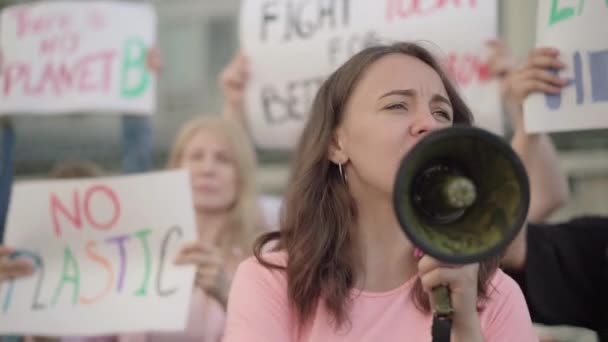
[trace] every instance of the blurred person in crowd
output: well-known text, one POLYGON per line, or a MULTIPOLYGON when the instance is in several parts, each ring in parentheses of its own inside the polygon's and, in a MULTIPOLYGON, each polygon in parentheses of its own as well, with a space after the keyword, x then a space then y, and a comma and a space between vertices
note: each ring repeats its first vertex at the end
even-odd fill
POLYGON ((103 176, 105 173, 104 169, 98 164, 94 162, 86 160, 69 160, 57 164, 50 170, 49 177, 53 179, 75 179, 99 177, 103 176))
POLYGON ((510 124, 512 132, 511 145, 521 159, 525 166, 530 180, 530 190, 531 196, 528 217, 529 222, 543 222, 553 213, 564 205, 569 197, 567 178, 560 168, 559 157, 550 137, 544 133, 527 133, 524 126, 524 102, 527 96, 533 92, 542 91, 552 94, 557 94, 568 82, 542 69, 550 67, 563 68, 563 64, 558 60, 558 51, 551 48, 536 48, 530 54, 528 60, 518 73, 511 73, 514 67, 513 59, 502 41, 498 40, 488 43, 493 52, 489 61, 490 73, 499 78, 501 96, 510 124))
MULTIPOLYGON (((608 295, 604 290, 608 285, 608 218, 588 215, 553 224, 545 223, 546 219, 568 199, 566 176, 559 171, 559 160, 547 134, 526 134, 523 125, 523 101, 534 92, 557 94, 568 84, 568 80, 561 79, 549 70, 562 70, 566 66, 560 59, 560 52, 554 48, 536 48, 531 51, 526 61, 519 66, 515 66, 510 60, 508 49, 501 43, 496 44, 491 65, 496 75, 501 78, 501 87, 506 108, 514 124, 514 141, 529 148, 518 150, 529 174, 531 187, 531 200, 529 222, 507 250, 503 259, 503 267, 520 285, 524 293, 534 322, 551 326, 566 325, 585 328, 595 331, 602 342, 608 341, 608 314, 604 309, 608 304, 608 295)), ((541 328, 542 337, 548 341, 563 341, 564 326, 556 330, 541 328)), ((567 340, 572 341, 573 332, 569 332, 567 340)))

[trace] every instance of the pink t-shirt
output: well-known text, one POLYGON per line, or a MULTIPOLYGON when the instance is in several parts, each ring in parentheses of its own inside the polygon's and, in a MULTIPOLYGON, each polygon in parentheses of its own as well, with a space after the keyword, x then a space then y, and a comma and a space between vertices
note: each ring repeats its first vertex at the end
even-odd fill
MULTIPOLYGON (((414 305, 409 296, 416 278, 413 278, 397 288, 387 292, 373 293, 357 290, 352 291, 353 300, 349 315, 350 323, 336 331, 331 323, 331 316, 319 305, 310 323, 299 332, 294 314, 289 305, 287 295, 287 280, 284 272, 277 270, 269 270, 252 257, 241 263, 234 278, 228 304, 228 314, 224 342, 307 342, 370 341, 368 342, 413 341, 420 342, 431 341, 431 331, 432 315, 420 312, 414 305)), ((525 300, 517 284, 499 269, 492 280, 490 297, 484 304, 484 309, 480 315, 481 324, 485 340, 489 342, 522 342, 539 341, 534 331, 525 300)), ((268 253, 265 258, 272 263, 285 265, 285 253, 268 253)))

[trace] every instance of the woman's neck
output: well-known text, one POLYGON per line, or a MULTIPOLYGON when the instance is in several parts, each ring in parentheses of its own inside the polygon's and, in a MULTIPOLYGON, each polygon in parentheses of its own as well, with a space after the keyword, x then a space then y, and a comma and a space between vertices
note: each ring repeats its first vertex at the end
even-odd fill
POLYGON ((357 228, 358 244, 360 252, 360 267, 358 271, 360 275, 357 280, 357 287, 368 291, 381 292, 396 288, 408 280, 417 273, 417 260, 413 255, 414 247, 402 231, 395 215, 391 200, 378 198, 374 199, 370 196, 366 196, 365 200, 357 203, 358 214, 357 221, 357 228))
POLYGON ((221 236, 227 228, 229 222, 229 218, 226 213, 212 212, 205 212, 201 211, 196 213, 196 223, 198 232, 199 240, 211 244, 216 245, 221 236))

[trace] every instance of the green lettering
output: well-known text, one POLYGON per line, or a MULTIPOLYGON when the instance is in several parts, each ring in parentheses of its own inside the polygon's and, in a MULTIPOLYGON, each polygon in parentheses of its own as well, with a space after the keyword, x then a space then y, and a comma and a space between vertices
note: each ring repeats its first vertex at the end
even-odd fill
MULTIPOLYGON (((552 0, 551 11, 549 23, 550 27, 551 26, 561 21, 566 20, 575 15, 575 11, 573 7, 569 7, 559 8, 559 3, 558 5, 559 0, 552 0)), ((581 1, 582 2, 585 0, 581 1)))
POLYGON ((72 283, 74 287, 72 303, 75 304, 78 302, 79 293, 80 277, 79 269, 77 261, 73 255, 69 247, 66 247, 64 253, 64 263, 63 267, 62 278, 58 287, 54 294, 52 302, 52 306, 55 306, 58 298, 63 288, 64 284, 68 283, 72 283))
POLYGON ((150 276, 151 258, 151 255, 148 243, 147 237, 151 232, 150 228, 136 232, 135 234, 140 240, 143 246, 145 259, 144 279, 142 284, 140 288, 136 291, 135 295, 140 296, 144 296, 147 294, 147 290, 150 276))
POLYGON ((150 75, 147 70, 146 59, 147 61, 147 49, 143 41, 137 38, 133 38, 126 41, 124 47, 124 52, 122 64, 121 83, 121 92, 123 97, 130 98, 134 98, 140 96, 147 88, 150 82, 150 75), (133 77, 129 77, 134 73, 136 75, 140 75, 137 82, 133 83, 133 77))

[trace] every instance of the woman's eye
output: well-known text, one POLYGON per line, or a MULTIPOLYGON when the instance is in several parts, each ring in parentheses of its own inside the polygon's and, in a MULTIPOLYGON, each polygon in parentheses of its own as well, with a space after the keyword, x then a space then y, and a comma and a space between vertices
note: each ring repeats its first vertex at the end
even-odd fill
POLYGON ((188 155, 186 159, 196 161, 202 160, 204 156, 203 153, 199 152, 195 152, 188 155))
POLYGON ((223 153, 220 153, 216 155, 216 159, 220 162, 226 164, 228 164, 232 162, 231 158, 227 155, 223 153))
POLYGON ((435 113, 435 116, 437 116, 441 118, 441 120, 446 121, 451 121, 452 117, 450 116, 452 115, 445 111, 437 111, 433 113, 435 113))
POLYGON ((402 103, 394 103, 396 104, 392 104, 386 107, 386 109, 391 110, 406 110, 408 109, 406 104, 402 103))

